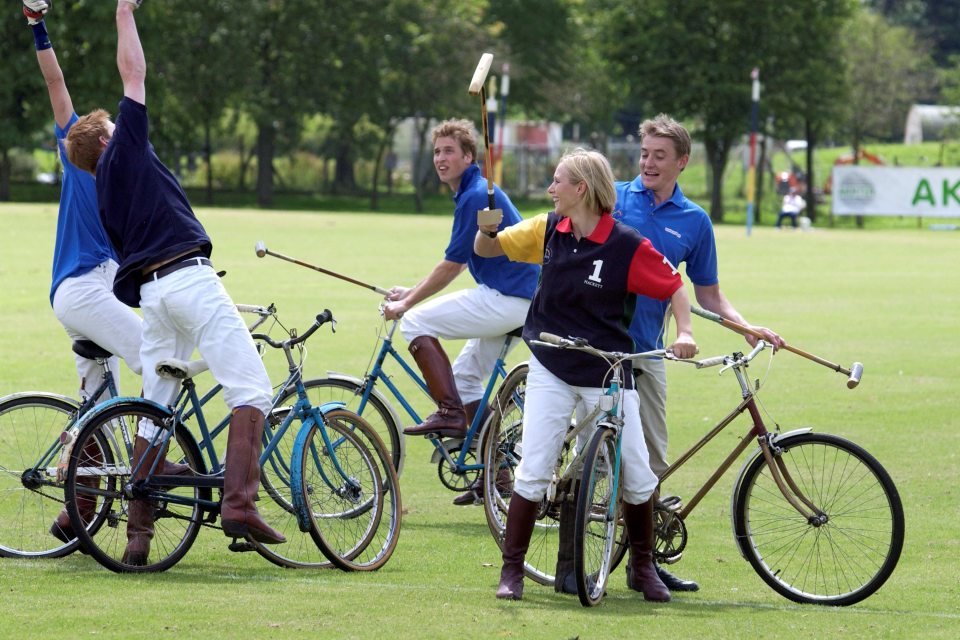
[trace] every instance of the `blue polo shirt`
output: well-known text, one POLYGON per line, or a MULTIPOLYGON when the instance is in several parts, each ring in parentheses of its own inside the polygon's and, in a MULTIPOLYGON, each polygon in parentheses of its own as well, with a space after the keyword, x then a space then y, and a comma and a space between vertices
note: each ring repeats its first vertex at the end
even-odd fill
POLYGON ((125 96, 120 102, 115 131, 97 165, 96 182, 101 218, 106 231, 117 252, 120 266, 114 284, 114 292, 121 301, 132 307, 140 307, 139 292, 141 269, 173 257, 197 246, 209 257, 212 250, 212 243, 191 208, 183 189, 170 171, 161 163, 148 139, 148 119, 146 106, 125 96))
MULTIPOLYGON (((613 214, 614 218, 636 229, 676 267, 685 262, 685 274, 694 285, 710 286, 718 283, 717 255, 712 224, 706 211, 685 197, 679 185, 676 185, 673 195, 658 206, 654 205, 654 192, 643 185, 640 175, 633 182, 616 182, 617 200, 613 214)), ((668 302, 638 295, 636 310, 629 330, 639 352, 663 347, 663 324, 668 302)))
MULTIPOLYGON (((552 373, 571 386, 600 387, 608 380, 609 367, 603 359, 582 352, 562 350, 530 344, 530 340, 538 340, 541 332, 585 338, 593 346, 603 350, 633 352, 633 342, 627 331, 638 294, 666 300, 683 285, 680 276, 637 231, 604 214, 590 235, 577 240, 569 219, 550 212, 520 223, 499 233, 500 244, 509 259, 543 263, 542 278, 530 307, 522 335, 535 356, 552 373)), ((625 388, 633 388, 632 376, 626 376, 623 382, 625 388)))
MULTIPOLYGON (((536 265, 511 262, 507 257, 483 258, 474 253, 473 246, 477 231, 477 212, 489 206, 486 181, 481 175, 478 165, 472 164, 463 172, 458 190, 454 197, 456 205, 450 241, 445 251, 445 259, 460 264, 466 264, 470 273, 476 282, 487 286, 505 295, 532 299, 541 270, 536 265)), ((509 198, 498 186, 494 185, 495 206, 503 211, 503 217, 499 226, 501 230, 516 224, 523 219, 509 198)))
POLYGON ((51 305, 58 286, 67 278, 79 276, 88 272, 98 265, 110 259, 116 260, 116 256, 101 222, 97 204, 96 185, 92 175, 72 165, 67 158, 64 141, 70 128, 79 118, 74 112, 63 130, 55 123, 54 130, 63 172, 52 269, 52 285, 50 291, 51 305))

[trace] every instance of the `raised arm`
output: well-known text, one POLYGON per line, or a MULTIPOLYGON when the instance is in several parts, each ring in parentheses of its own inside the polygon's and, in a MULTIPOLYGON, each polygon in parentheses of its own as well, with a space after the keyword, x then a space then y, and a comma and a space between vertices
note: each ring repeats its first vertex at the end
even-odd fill
POLYGON ((125 96, 141 104, 145 104, 145 89, 146 67, 145 58, 134 18, 134 11, 140 4, 142 0, 118 0, 116 15, 116 21, 118 38, 117 43, 117 64, 123 84, 125 96))
POLYGON ((34 33, 36 53, 40 69, 48 88, 48 92, 57 125, 62 128, 66 126, 73 113, 73 105, 65 83, 64 77, 46 30, 45 24, 43 19, 49 8, 48 3, 44 0, 23 0, 23 12, 34 33))

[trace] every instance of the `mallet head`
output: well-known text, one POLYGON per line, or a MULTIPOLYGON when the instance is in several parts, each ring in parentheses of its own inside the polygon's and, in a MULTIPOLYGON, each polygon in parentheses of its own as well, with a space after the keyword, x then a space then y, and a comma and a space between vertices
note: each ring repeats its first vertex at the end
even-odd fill
POLYGON ((850 374, 848 378, 847 385, 848 389, 856 388, 860 382, 863 372, 863 364, 858 362, 854 362, 851 367, 850 374))
POLYGON ((469 85, 468 93, 473 96, 479 95, 486 81, 493 59, 493 54, 489 53, 483 53, 469 85))
POLYGON ((264 241, 258 241, 255 246, 256 255, 261 258, 266 255, 267 251, 264 241))

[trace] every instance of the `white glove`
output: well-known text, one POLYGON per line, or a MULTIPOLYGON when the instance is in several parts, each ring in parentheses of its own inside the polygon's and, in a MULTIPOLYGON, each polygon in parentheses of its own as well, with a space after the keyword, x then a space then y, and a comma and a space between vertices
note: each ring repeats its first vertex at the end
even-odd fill
POLYGON ((48 0, 23 0, 23 6, 22 11, 27 20, 28 25, 35 25, 42 21, 43 17, 50 7, 48 0))

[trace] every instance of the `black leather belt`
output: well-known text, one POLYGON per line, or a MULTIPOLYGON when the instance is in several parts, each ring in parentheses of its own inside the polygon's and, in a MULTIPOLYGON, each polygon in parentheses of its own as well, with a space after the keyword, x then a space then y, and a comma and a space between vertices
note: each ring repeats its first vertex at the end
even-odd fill
POLYGON ((185 268, 204 265, 212 267, 212 261, 205 257, 190 257, 185 259, 181 259, 173 263, 165 265, 153 271, 149 272, 143 276, 143 280, 157 280, 185 268))

